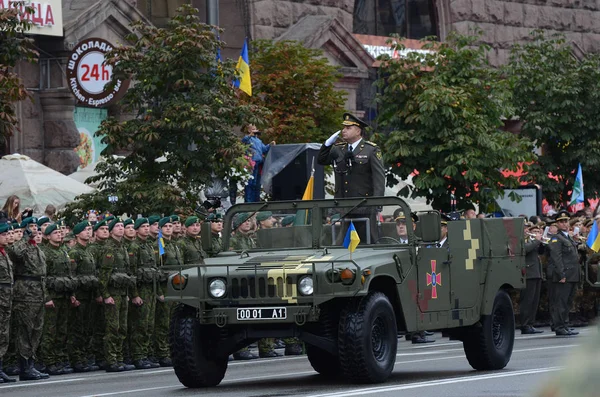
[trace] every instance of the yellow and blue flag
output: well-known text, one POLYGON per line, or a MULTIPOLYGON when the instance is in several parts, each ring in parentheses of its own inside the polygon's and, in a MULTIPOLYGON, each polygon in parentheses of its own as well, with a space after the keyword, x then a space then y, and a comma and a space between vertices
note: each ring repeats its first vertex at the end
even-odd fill
POLYGON ((587 246, 594 251, 597 252, 600 250, 600 235, 597 221, 594 221, 591 229, 588 236, 587 241, 587 246))
POLYGON ((252 86, 251 81, 249 61, 247 39, 245 39, 244 43, 236 68, 240 75, 239 79, 234 80, 233 84, 235 87, 240 89, 250 96, 252 96, 252 86))
POLYGON ((344 240, 343 245, 344 247, 348 249, 351 253, 355 251, 356 248, 360 242, 360 238, 354 226, 352 220, 351 222, 344 240))
POLYGON ((158 245, 159 255, 163 255, 165 251, 164 250, 165 244, 164 246, 164 241, 163 237, 162 232, 163 231, 159 230, 158 235, 158 245))

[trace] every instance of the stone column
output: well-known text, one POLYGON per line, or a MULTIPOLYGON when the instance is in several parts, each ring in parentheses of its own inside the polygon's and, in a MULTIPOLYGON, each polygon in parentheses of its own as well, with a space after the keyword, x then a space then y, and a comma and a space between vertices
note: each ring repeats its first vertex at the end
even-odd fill
POLYGON ((80 136, 75 124, 73 114, 74 114, 75 100, 69 90, 62 90, 44 91, 40 93, 40 99, 43 111, 44 145, 45 143, 44 158, 44 164, 53 169, 67 175, 74 173, 79 165, 79 158, 73 150, 80 144, 80 136))

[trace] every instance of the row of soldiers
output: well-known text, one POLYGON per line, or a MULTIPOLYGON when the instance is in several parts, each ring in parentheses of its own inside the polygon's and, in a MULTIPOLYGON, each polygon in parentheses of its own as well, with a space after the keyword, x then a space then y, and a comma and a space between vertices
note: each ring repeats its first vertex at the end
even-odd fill
POLYGON ((19 380, 39 380, 54 375, 103 369, 110 372, 171 366, 168 333, 171 305, 164 300, 169 272, 188 263, 202 263, 207 254, 202 250, 199 237, 201 225, 198 216, 188 217, 183 224, 177 215, 165 217, 153 216, 145 218, 121 220, 117 217, 108 217, 94 224, 84 220, 72 228, 74 243, 65 244, 65 226, 45 218, 26 218, 20 224, 0 223, 0 383, 15 381, 6 374, 19 375, 19 380), (159 252, 159 230, 162 234, 163 252, 159 252))

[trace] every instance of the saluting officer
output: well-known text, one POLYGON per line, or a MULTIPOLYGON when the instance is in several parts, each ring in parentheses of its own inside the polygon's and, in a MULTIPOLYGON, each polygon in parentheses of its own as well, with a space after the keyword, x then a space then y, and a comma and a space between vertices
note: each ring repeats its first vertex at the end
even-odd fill
POLYGON ((542 243, 542 231, 540 226, 533 225, 526 231, 532 236, 525 245, 526 259, 526 287, 520 291, 519 300, 521 331, 522 334, 531 334, 542 333, 544 332, 533 327, 538 309, 542 283, 542 267, 539 255, 542 254, 545 248, 542 243))
POLYGON ((556 215, 556 224, 559 230, 556 234, 552 236, 548 245, 549 253, 549 274, 552 283, 551 310, 553 324, 555 332, 557 336, 568 336, 577 335, 578 332, 570 330, 567 325, 569 318, 570 304, 574 296, 577 284, 580 280, 579 262, 577 248, 577 243, 573 240, 569 234, 569 212, 562 210, 556 215))

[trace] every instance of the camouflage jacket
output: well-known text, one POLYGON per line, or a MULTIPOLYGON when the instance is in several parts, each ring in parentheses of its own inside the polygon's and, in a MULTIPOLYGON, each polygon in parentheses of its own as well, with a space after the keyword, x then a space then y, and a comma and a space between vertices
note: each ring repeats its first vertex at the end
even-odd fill
POLYGON ((41 248, 44 253, 46 258, 46 268, 47 272, 46 283, 46 289, 50 299, 63 298, 73 293, 77 286, 71 272, 71 262, 69 256, 61 246, 54 246, 49 243, 41 248))
POLYGON ((19 302, 27 302, 36 303, 45 302, 45 288, 44 279, 46 275, 46 258, 40 247, 32 240, 23 240, 12 245, 9 255, 14 265, 14 273, 15 282, 13 288, 14 297, 13 300, 19 302))
POLYGON ((108 240, 97 240, 97 241, 93 243, 88 246, 88 249, 94 260, 97 272, 100 269, 102 257, 104 252, 104 248, 108 240))
POLYGON ((238 251, 242 251, 252 249, 257 247, 256 243, 252 235, 248 234, 244 234, 240 232, 237 232, 230 238, 229 243, 230 250, 238 251))
POLYGON ((208 253, 209 257, 214 257, 218 255, 219 253, 223 251, 222 239, 221 238, 218 234, 212 233, 212 247, 210 252, 208 253))
POLYGON ((204 259, 207 255, 202 249, 200 237, 186 236, 177 240, 178 244, 183 257, 183 264, 196 263, 204 263, 204 259))
POLYGON ((110 238, 103 248, 103 255, 100 264, 99 278, 100 290, 101 295, 105 299, 114 295, 127 295, 127 289, 132 287, 135 283, 135 279, 130 277, 127 272, 130 268, 128 252, 123 242, 115 240, 114 238, 110 238))
POLYGON ((5 248, 0 247, 0 306, 8 307, 11 305, 12 295, 12 287, 14 280, 13 274, 12 263, 7 252, 5 248))
POLYGON ((76 294, 79 300, 83 298, 90 299, 99 295, 98 293, 99 281, 97 276, 98 274, 94 258, 90 246, 84 246, 78 243, 69 250, 68 254, 70 258, 72 274, 78 279, 78 288, 76 294))
MULTIPOLYGON (((149 238, 144 240, 139 238, 138 237, 132 247, 135 247, 135 263, 131 263, 132 274, 136 275, 136 279, 137 283, 135 293, 137 293, 137 286, 144 285, 154 285, 159 279, 159 274, 156 259, 156 253, 157 249, 155 241, 149 238)), ((159 291, 158 285, 156 285, 158 295, 162 295, 162 291, 159 291)))

